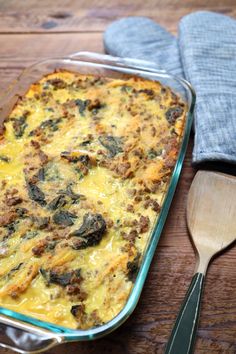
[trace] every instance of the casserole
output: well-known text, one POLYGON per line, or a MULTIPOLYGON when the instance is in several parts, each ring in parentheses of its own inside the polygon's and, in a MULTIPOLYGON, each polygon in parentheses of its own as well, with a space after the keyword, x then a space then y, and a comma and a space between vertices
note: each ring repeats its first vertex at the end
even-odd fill
MULTIPOLYGON (((5 119, 10 113, 19 96, 23 96, 28 87, 34 82, 39 80, 43 76, 54 71, 55 69, 66 70, 69 72, 78 72, 81 74, 111 77, 115 80, 134 76, 161 82, 162 85, 169 86, 176 92, 182 95, 188 103, 189 110, 185 121, 181 147, 179 151, 178 159, 174 169, 168 190, 162 203, 160 215, 157 222, 150 235, 142 257, 139 271, 132 290, 126 303, 117 316, 109 321, 99 325, 98 327, 81 330, 76 330, 57 325, 50 323, 43 322, 5 308, 1 308, 2 318, 2 323, 11 323, 15 331, 26 330, 38 336, 34 337, 29 335, 29 340, 19 344, 21 336, 17 335, 17 343, 10 345, 9 340, 14 340, 13 333, 5 345, 16 346, 22 350, 27 351, 33 351, 40 350, 47 346, 53 345, 57 342, 68 340, 83 340, 96 338, 107 333, 117 327, 117 325, 123 322, 131 312, 136 304, 153 254, 160 235, 160 234, 175 187, 186 147, 191 124, 194 96, 190 87, 185 81, 177 78, 173 78, 164 72, 158 72, 147 63, 138 61, 122 60, 114 58, 83 53, 79 53, 75 59, 53 59, 37 64, 24 73, 12 90, 6 96, 1 105, 3 108, 1 112, 2 119, 5 119), (60 336, 55 333, 61 332, 60 336), (18 321, 24 321, 24 324, 18 321), (40 330, 34 326, 40 327, 40 330)), ((6 333, 9 333, 11 327, 7 326, 6 333)), ((15 122, 16 118, 10 117, 15 122)), ((137 87, 139 82, 137 78, 137 87)), ((32 186, 30 192, 32 195, 32 186)))

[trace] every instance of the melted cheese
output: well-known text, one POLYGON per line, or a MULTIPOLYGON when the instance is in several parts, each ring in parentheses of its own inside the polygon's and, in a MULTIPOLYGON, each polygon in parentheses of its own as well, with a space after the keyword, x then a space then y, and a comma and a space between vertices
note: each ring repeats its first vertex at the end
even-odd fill
POLYGON ((5 123, 5 131, 0 141, 0 182, 2 186, 0 193, 1 210, 0 219, 0 305, 36 318, 71 328, 87 328, 107 322, 119 313, 124 306, 132 288, 135 270, 141 260, 152 228, 160 210, 172 169, 177 157, 178 148, 183 129, 186 106, 169 88, 164 88, 160 83, 131 77, 123 80, 87 76, 65 71, 60 71, 45 77, 30 87, 29 91, 19 100, 5 123), (100 240, 91 245, 77 249, 73 245, 73 232, 81 228, 86 213, 101 215, 106 224, 106 229, 100 240), (73 281, 66 285, 49 279, 44 274, 70 274, 79 269, 81 274, 74 280, 78 287, 73 291, 73 281), (44 202, 32 200, 27 183, 37 187, 44 194, 44 202), (69 214, 70 226, 55 222, 55 215, 59 210, 69 214), (49 207, 51 200, 63 194, 67 202, 53 210, 49 207), (83 195, 75 202, 68 194, 68 185, 76 195, 83 195), (80 313, 76 315, 72 306, 78 306, 80 313), (40 225, 46 217, 47 221, 45 226, 40 225), (44 176, 39 178, 40 169, 44 176))

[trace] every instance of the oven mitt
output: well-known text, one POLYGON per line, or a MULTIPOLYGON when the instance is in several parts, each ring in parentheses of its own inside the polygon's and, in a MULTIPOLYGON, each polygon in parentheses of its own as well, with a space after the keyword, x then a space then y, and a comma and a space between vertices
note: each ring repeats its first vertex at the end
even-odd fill
POLYGON ((183 76, 190 81, 195 89, 197 97, 194 123, 195 133, 193 155, 193 164, 220 162, 236 163, 236 21, 229 17, 215 13, 207 12, 196 12, 182 18, 179 24, 178 39, 150 19, 143 17, 130 17, 119 20, 111 24, 104 33, 104 44, 106 52, 116 56, 143 59, 155 62, 160 69, 164 69, 178 76, 183 76))

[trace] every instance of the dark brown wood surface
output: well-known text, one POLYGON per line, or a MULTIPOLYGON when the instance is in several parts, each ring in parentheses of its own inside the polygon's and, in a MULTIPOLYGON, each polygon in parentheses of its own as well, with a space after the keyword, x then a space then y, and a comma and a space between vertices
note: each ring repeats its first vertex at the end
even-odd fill
MULTIPOLYGON (((0 96, 4 93, 10 82, 16 78, 25 67, 40 59, 49 57, 62 56, 82 50, 103 52, 102 33, 108 24, 117 19, 126 16, 147 16, 157 21, 171 32, 176 33, 179 19, 190 12, 200 10, 211 10, 236 17, 236 0, 134 0, 130 1, 124 0, 111 1, 99 0, 60 0, 56 1, 44 0, 0 0, 0 96)), ((165 227, 148 275, 142 295, 136 309, 130 318, 119 329, 102 339, 92 342, 67 344, 49 350, 46 354, 65 354, 69 353, 88 354, 130 354, 163 353, 165 344, 168 338, 176 316, 192 276, 195 264, 194 252, 188 236, 185 219, 186 197, 195 172, 191 165, 191 158, 193 138, 191 139, 181 176, 165 227)), ((217 258, 211 263, 206 281, 195 353, 200 354, 217 353, 236 354, 236 247, 232 247, 221 256, 217 258)), ((0 348, 0 353, 10 354, 12 351, 0 348)))

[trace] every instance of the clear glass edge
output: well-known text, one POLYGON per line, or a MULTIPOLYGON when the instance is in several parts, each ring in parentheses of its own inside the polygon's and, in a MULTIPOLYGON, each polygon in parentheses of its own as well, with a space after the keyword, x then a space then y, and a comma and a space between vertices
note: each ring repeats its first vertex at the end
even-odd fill
MULTIPOLYGON (((16 327, 20 328, 21 322, 23 328, 36 333, 37 328, 53 338, 59 336, 63 342, 72 341, 82 341, 100 338, 118 328, 131 314, 134 310, 138 302, 152 260, 164 226, 179 178, 184 158, 186 152, 193 119, 193 113, 195 102, 195 93, 191 85, 185 80, 175 76, 163 70, 159 70, 154 63, 150 63, 146 61, 129 58, 120 58, 94 53, 84 52, 80 52, 65 58, 51 58, 36 63, 24 70, 17 80, 18 82, 35 66, 54 60, 60 60, 63 62, 83 61, 87 64, 97 65, 101 67, 129 74, 147 73, 158 80, 158 77, 173 79, 183 86, 190 96, 189 109, 186 118, 185 128, 181 145, 177 161, 174 168, 168 189, 162 207, 161 212, 150 236, 150 240, 143 258, 142 263, 133 287, 126 304, 119 314, 110 321, 105 324, 98 327, 86 330, 76 330, 70 329, 39 320, 5 308, 0 307, 0 314, 6 317, 6 323, 8 317, 15 320, 16 327), (100 61, 106 62, 104 64, 98 62, 100 61), (95 63, 91 61, 95 59, 95 63)), ((12 87, 10 89, 7 94, 11 93, 12 87)))

